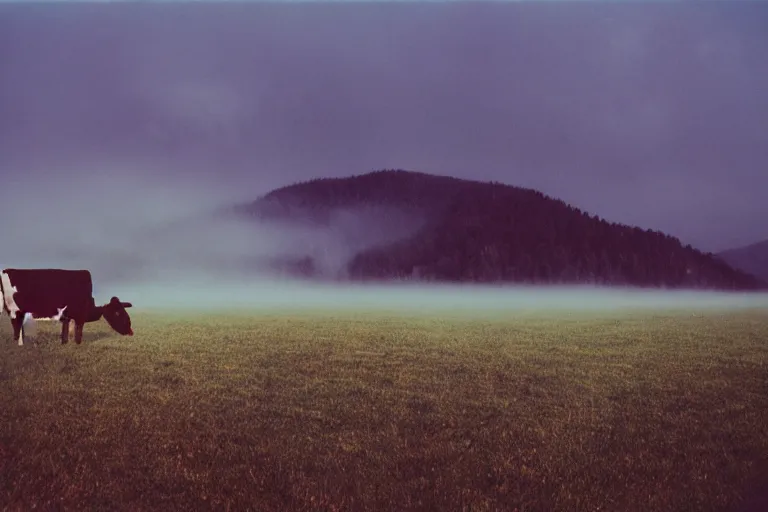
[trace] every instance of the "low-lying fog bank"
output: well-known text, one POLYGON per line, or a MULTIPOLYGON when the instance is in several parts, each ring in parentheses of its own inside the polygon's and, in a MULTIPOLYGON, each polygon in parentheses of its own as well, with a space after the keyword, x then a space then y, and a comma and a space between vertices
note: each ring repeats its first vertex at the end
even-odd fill
POLYGON ((198 278, 193 281, 174 281, 113 285, 108 289, 96 291, 97 301, 105 301, 115 294, 123 300, 133 302, 135 309, 246 310, 282 310, 335 309, 344 310, 375 309, 410 312, 449 310, 458 310, 482 312, 512 310, 534 311, 539 310, 698 309, 768 308, 768 294, 662 290, 646 290, 590 287, 584 286, 562 287, 548 286, 536 287, 464 286, 409 284, 371 285, 338 285, 269 281, 220 281, 198 278))

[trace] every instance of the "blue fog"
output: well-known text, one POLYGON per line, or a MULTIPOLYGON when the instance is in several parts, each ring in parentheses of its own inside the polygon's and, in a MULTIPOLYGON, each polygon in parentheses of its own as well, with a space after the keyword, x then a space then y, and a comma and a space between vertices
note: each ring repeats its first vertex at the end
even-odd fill
POLYGON ((728 310, 754 308, 768 308, 768 294, 612 289, 589 287, 519 287, 457 286, 417 284, 349 285, 310 284, 287 281, 254 280, 224 281, 199 277, 189 280, 117 285, 112 291, 137 305, 139 309, 228 310, 234 312, 322 312, 369 311, 404 314, 443 313, 478 315, 520 314, 554 311, 582 311, 601 312, 643 310, 728 310))

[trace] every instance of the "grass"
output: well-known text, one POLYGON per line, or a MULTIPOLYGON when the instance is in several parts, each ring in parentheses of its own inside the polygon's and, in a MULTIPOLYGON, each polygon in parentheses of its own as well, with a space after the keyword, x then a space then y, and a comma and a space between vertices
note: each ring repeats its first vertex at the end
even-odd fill
POLYGON ((370 314, 234 314, 226 316, 134 313, 135 338, 113 336, 104 322, 87 326, 84 344, 59 345, 57 326, 40 325, 39 344, 12 344, 7 318, 0 330, 0 509, 179 510, 449 510, 590 511, 743 510, 768 487, 768 313, 743 311, 730 313, 534 314, 492 318, 370 314))

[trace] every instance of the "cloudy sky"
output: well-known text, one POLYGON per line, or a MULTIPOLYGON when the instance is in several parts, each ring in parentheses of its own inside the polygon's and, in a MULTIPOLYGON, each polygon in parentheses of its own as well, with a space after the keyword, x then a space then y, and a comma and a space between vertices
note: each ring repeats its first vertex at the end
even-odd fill
MULTIPOLYGON (((36 210, 61 220, 61 209, 86 208, 90 216, 121 208, 120 215, 138 215, 186 201, 253 199, 272 188, 317 176, 343 176, 383 168, 402 168, 534 187, 611 220, 667 231, 704 250, 715 251, 768 238, 768 2, 540 3, 311 4, 111 5, 0 5, 0 215, 36 210)), ((24 227, 29 217, 15 215, 11 226, 24 227)))

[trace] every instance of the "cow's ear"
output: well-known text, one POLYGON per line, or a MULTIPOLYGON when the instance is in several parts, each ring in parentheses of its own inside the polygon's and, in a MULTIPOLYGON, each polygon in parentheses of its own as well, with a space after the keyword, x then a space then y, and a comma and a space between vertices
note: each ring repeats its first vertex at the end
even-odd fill
POLYGON ((121 302, 121 304, 123 307, 124 308, 128 308, 132 307, 132 303, 128 302, 121 302))

